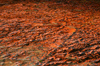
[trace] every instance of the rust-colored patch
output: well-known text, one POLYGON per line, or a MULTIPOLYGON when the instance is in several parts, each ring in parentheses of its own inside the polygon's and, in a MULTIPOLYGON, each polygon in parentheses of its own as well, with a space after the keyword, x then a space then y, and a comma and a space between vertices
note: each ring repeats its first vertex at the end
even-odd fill
POLYGON ((44 1, 42 0, 39 2, 33 0, 29 1, 30 0, 22 1, 24 0, 19 1, 9 0, 0 0, 0 66, 17 66, 15 65, 24 66, 28 66, 26 65, 33 66, 80 66, 82 65, 87 66, 100 66, 100 15, 99 8, 100 4, 96 3, 98 2, 91 3, 93 2, 86 1, 84 0, 84 4, 82 4, 83 1, 76 0, 74 1, 70 0, 65 2, 65 0, 62 2, 54 0, 50 1, 44 1))

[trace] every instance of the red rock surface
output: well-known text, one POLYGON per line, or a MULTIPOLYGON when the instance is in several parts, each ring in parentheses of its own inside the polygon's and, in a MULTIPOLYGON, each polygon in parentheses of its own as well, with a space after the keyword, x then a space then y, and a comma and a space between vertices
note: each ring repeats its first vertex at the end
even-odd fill
POLYGON ((28 2, 24 2, 24 1, 16 3, 15 1, 3 2, 3 0, 1 1, 0 10, 0 65, 3 66, 76 66, 80 65, 79 66, 85 65, 83 66, 100 66, 100 4, 98 3, 92 3, 87 1, 83 3, 80 1, 69 1, 66 3, 62 2, 64 3, 50 1, 46 2, 33 2, 35 1, 28 2))

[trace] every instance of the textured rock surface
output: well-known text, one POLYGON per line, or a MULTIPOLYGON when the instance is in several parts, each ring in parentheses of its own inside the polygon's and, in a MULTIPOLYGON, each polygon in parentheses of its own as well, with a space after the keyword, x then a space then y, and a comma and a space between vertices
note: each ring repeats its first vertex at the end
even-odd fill
POLYGON ((84 4, 77 2, 79 1, 74 2, 70 2, 66 4, 54 2, 49 2, 32 2, 26 3, 28 2, 22 2, 15 4, 11 4, 0 6, 0 65, 3 66, 18 66, 16 65, 25 66, 38 66, 36 65, 43 66, 67 66, 72 65, 79 66, 83 65, 92 66, 99 66, 100 64, 100 7, 99 9, 100 4, 96 4, 88 3, 84 4))

